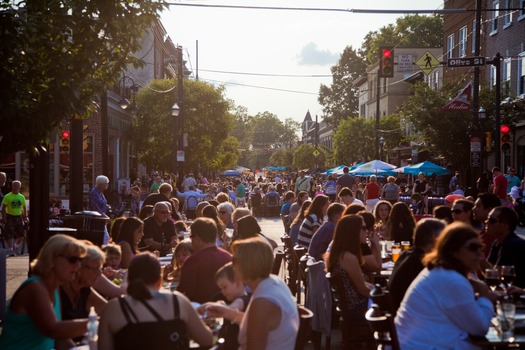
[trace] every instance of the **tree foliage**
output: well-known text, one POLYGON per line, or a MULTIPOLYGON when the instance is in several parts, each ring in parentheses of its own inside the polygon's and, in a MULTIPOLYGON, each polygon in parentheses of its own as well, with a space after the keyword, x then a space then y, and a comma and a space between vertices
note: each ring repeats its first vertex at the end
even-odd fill
POLYGON ((0 6, 0 85, 0 122, 3 127, 0 131, 0 156, 19 150, 28 150, 37 145, 46 142, 49 133, 55 129, 61 121, 72 116, 86 116, 94 98, 117 80, 120 73, 129 65, 139 66, 142 62, 131 55, 141 47, 139 41, 143 32, 153 24, 159 12, 167 6, 163 0, 125 1, 108 0, 102 1, 72 0, 29 0, 25 1, 1 1, 0 6))
MULTIPOLYGON (((217 88, 203 81, 184 80, 183 89, 182 115, 184 122, 184 132, 188 134, 188 145, 185 157, 185 167, 188 171, 203 172, 212 170, 219 171, 237 165, 239 143, 235 138, 227 136, 233 128, 234 116, 229 111, 229 101, 225 99, 222 88, 217 88)), ((172 80, 156 80, 151 82, 150 89, 142 89, 137 96, 137 103, 142 114, 134 120, 133 129, 133 141, 139 151, 140 161, 150 169, 171 170, 173 162, 173 141, 174 135, 180 138, 180 130, 178 126, 178 121, 171 116, 171 107, 176 101, 175 91, 170 88, 176 85, 176 78, 172 80), (171 89, 171 93, 161 94, 155 91, 167 91, 171 89)))
POLYGON ((292 164, 295 169, 315 169, 324 167, 327 159, 328 150, 322 146, 318 146, 319 156, 317 157, 314 156, 315 146, 310 144, 306 144, 300 146, 294 150, 293 155, 293 164, 292 164))
POLYGON ((324 121, 334 128, 336 128, 340 121, 344 119, 358 114, 358 89, 352 84, 355 80, 366 72, 366 64, 362 57, 351 46, 347 46, 343 52, 337 64, 331 67, 332 77, 332 83, 329 87, 321 83, 318 100, 323 107, 324 121))
POLYGON ((408 101, 400 110, 400 115, 405 116, 406 120, 414 125, 417 132, 414 137, 414 141, 422 145, 423 149, 427 149, 435 156, 442 156, 447 160, 452 168, 460 169, 464 167, 466 160, 470 158, 469 149, 469 127, 473 118, 470 112, 452 111, 445 111, 441 108, 447 103, 449 95, 451 98, 457 94, 457 86, 446 86, 440 91, 431 90, 427 85, 420 83, 413 87, 413 94, 409 97, 408 101))
POLYGON ((293 157, 294 151, 291 149, 283 149, 272 153, 270 159, 270 161, 271 165, 276 166, 283 166, 289 169, 293 167, 293 157))
POLYGON ((365 37, 360 52, 370 66, 378 61, 379 46, 408 47, 418 47, 437 48, 442 46, 443 34, 443 16, 438 14, 427 16, 416 15, 408 15, 398 18, 395 25, 390 24, 375 31, 370 31, 365 37))
MULTIPOLYGON (((334 146, 333 157, 336 164, 352 164, 361 161, 367 161, 375 159, 375 119, 353 118, 342 121, 334 135, 334 146)), ((384 149, 385 156, 389 150, 398 145, 401 140, 400 118, 396 116, 385 116, 380 119, 379 137, 383 136, 385 140, 384 149)))

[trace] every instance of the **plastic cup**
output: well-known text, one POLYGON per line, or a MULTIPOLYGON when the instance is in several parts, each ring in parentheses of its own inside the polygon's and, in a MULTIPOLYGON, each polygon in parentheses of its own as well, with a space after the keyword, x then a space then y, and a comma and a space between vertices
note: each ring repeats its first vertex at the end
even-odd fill
POLYGON ((502 339, 506 340, 513 337, 514 333, 516 306, 515 304, 507 302, 502 302, 497 304, 497 315, 502 339))
POLYGON ((392 261, 395 262, 397 261, 401 252, 401 249, 399 244, 393 244, 392 247, 392 261))

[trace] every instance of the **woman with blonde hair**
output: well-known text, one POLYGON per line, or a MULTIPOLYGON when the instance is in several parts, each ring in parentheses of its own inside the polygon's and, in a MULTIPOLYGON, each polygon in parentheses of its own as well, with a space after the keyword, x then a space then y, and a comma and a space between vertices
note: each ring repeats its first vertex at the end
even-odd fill
POLYGON ((23 282, 14 295, 6 312, 6 317, 0 337, 0 348, 4 350, 17 349, 54 349, 56 340, 82 336, 86 332, 87 319, 61 321, 61 307, 58 289, 62 285, 73 281, 75 275, 81 267, 81 262, 86 253, 86 247, 84 243, 70 236, 58 234, 49 238, 40 251, 36 259, 30 263, 33 275, 23 282))
POLYGON ((394 204, 398 201, 400 192, 399 187, 395 182, 395 180, 396 180, 394 176, 388 176, 387 178, 387 182, 383 187, 381 193, 381 198, 389 202, 393 205, 394 204))

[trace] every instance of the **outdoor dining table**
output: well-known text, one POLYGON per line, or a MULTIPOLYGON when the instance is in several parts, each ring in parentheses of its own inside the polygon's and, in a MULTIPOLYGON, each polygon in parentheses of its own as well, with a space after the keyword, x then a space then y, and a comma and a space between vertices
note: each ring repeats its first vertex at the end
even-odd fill
POLYGON ((484 336, 470 336, 471 342, 478 346, 489 349, 496 348, 500 349, 503 348, 520 348, 525 346, 525 305, 518 305, 516 309, 515 322, 515 327, 514 336, 504 340, 499 332, 498 334, 497 325, 497 321, 496 317, 493 318, 492 323, 486 335, 484 336))

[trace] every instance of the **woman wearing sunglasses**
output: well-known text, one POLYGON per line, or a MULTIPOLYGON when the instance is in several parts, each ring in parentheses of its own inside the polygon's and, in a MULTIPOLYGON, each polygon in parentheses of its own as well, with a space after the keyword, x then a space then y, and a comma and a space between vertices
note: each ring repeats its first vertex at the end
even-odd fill
POLYGON ((4 350, 17 349, 54 349, 56 339, 67 339, 81 336, 86 333, 87 319, 61 321, 60 302, 58 290, 60 286, 73 281, 77 272, 81 267, 82 258, 86 255, 86 248, 83 242, 69 236, 57 234, 51 237, 44 245, 36 258, 31 264, 32 276, 22 283, 15 293, 7 310, 6 317, 0 339, 0 348, 4 350))
POLYGON ((411 284, 398 310, 395 320, 399 341, 402 349, 420 349, 429 348, 444 349, 452 346, 456 349, 473 349, 477 348, 467 340, 470 335, 484 336, 488 330, 494 313, 493 301, 497 299, 485 283, 478 280, 469 279, 469 275, 478 269, 480 262, 484 259, 481 241, 473 227, 464 223, 452 223, 442 232, 433 251, 425 256, 423 263, 427 266, 411 284))

